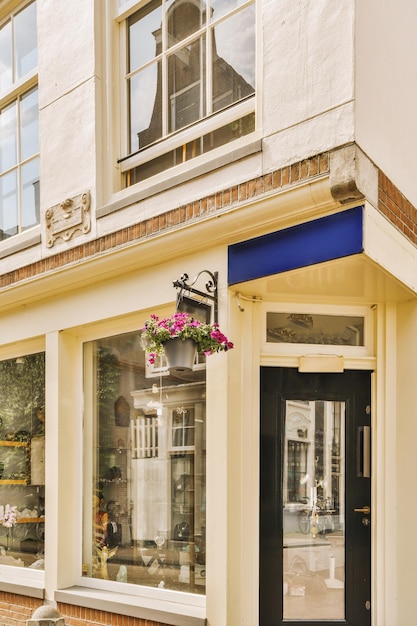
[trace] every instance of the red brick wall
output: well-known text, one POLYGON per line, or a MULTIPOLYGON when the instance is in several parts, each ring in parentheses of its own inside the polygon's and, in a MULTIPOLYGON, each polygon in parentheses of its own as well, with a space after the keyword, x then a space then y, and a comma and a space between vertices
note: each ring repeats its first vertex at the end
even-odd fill
POLYGON ((64 619, 66 626, 170 626, 158 622, 119 615, 87 608, 58 603, 57 609, 64 619))
POLYGON ((407 199, 383 172, 379 171, 378 182, 378 209, 411 241, 417 244, 417 210, 407 199))
POLYGON ((324 175, 329 172, 329 153, 323 153, 231 187, 182 206, 169 210, 162 214, 89 242, 51 256, 32 264, 20 268, 0 276, 0 288, 15 284, 26 279, 41 275, 55 269, 97 256, 106 251, 123 247, 129 243, 167 232, 172 228, 184 224, 197 221, 212 213, 267 194, 280 189, 284 189, 324 175))
MULTIPOLYGON (((57 610, 65 620, 66 626, 169 626, 169 625, 147 620, 129 617, 81 607, 58 603, 57 610)), ((26 622, 30 619, 37 608, 43 604, 42 600, 0 591, 0 626, 26 626, 26 622)))
POLYGON ((30 619, 34 611, 43 604, 42 600, 14 594, 6 592, 0 592, 0 624, 3 626, 25 626, 27 620, 30 619))

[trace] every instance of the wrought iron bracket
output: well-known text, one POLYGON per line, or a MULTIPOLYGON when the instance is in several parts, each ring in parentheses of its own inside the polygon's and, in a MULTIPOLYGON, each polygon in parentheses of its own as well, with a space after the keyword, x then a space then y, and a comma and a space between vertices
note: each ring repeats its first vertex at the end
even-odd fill
POLYGON ((202 270, 197 275, 192 282, 188 282, 190 277, 185 273, 181 275, 180 279, 173 282, 174 287, 179 290, 177 298, 177 309, 179 304, 185 296, 199 304, 203 304, 209 301, 213 303, 214 323, 218 324, 218 272, 213 273, 207 270, 202 270), (194 286, 200 278, 201 274, 207 274, 209 278, 205 284, 205 291, 198 289, 194 286), (201 299, 191 298, 189 294, 193 294, 201 299))

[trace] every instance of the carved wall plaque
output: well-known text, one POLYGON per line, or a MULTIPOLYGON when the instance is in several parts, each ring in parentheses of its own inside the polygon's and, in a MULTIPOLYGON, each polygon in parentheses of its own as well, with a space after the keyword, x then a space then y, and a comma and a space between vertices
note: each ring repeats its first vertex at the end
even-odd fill
POLYGON ((69 198, 59 204, 51 208, 46 210, 45 215, 47 240, 46 244, 49 249, 60 239, 65 242, 76 236, 88 233, 91 228, 90 197, 90 193, 87 191, 73 198, 69 198))

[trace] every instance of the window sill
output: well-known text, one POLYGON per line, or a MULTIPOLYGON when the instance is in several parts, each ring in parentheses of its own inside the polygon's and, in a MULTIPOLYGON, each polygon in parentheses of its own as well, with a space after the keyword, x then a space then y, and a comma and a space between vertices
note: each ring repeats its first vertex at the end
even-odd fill
POLYGON ((246 136, 222 147, 172 168, 171 170, 147 179, 143 182, 127 188, 118 194, 119 198, 108 204, 98 208, 96 212, 97 218, 104 217, 135 203, 201 176, 249 156, 261 152, 262 148, 262 140, 258 133, 246 136))
POLYGON ((40 226, 36 226, 19 234, 13 236, 0 242, 0 259, 1 259, 21 251, 38 244, 41 242, 41 231, 40 226))
POLYGON ((55 601, 116 614, 164 623, 173 626, 206 626, 205 607, 184 605, 174 601, 141 597, 118 593, 110 594, 108 591, 78 586, 56 591, 54 595, 55 601))
POLYGON ((0 566, 0 591, 30 597, 42 599, 45 597, 44 572, 40 570, 35 570, 28 568, 15 567, 6 565, 8 566, 0 566))

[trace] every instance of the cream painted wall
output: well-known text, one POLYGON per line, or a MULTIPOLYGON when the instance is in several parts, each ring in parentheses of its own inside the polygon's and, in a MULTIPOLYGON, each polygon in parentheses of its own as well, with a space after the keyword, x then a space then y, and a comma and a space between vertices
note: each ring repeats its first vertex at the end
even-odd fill
POLYGON ((263 0, 262 51, 263 75, 260 82, 263 87, 262 118, 262 128, 265 139, 265 166, 267 170, 298 160, 353 140, 353 41, 354 7, 353 0, 338 2, 331 0, 263 0))
POLYGON ((417 188, 415 172, 415 149, 417 142, 417 125, 416 121, 417 99, 417 40, 416 35, 417 13, 415 0, 386 0, 382 3, 378 0, 356 0, 356 74, 355 81, 356 103, 356 141, 364 151, 401 190, 412 203, 417 207, 417 188))
POLYGON ((73 0, 69 2, 51 2, 47 0, 38 0, 38 55, 40 110, 39 118, 41 165, 41 208, 45 209, 95 186, 96 166, 95 130, 96 118, 95 94, 97 78, 95 74, 94 0, 73 0))
POLYGON ((415 588, 415 565, 417 561, 417 544, 414 538, 416 530, 417 508, 416 488, 417 462, 416 450, 417 430, 416 408, 417 404, 416 369, 417 340, 417 303, 413 301, 399 305, 397 324, 398 341, 397 362, 397 413, 388 417, 396 422, 396 479, 397 491, 391 512, 387 509, 387 521, 392 517, 395 521, 393 541, 397 544, 396 564, 397 620, 394 626, 401 626, 415 623, 417 608, 417 602, 415 588))

